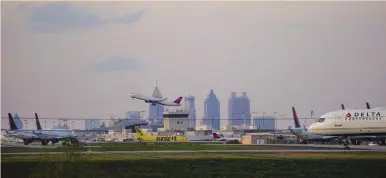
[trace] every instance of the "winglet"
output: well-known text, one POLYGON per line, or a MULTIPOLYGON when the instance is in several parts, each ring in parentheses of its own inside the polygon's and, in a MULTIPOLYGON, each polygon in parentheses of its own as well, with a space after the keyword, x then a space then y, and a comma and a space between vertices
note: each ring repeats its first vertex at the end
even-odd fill
POLYGON ((369 102, 366 102, 366 107, 367 109, 371 109, 369 102))
POLYGON ((38 115, 39 114, 35 113, 35 117, 36 121, 37 130, 42 130, 42 128, 39 120, 38 115))
POLYGON ((341 109, 344 110, 345 110, 345 108, 344 104, 341 104, 341 109))
POLYGON ((212 134, 215 139, 222 138, 216 134, 218 133, 214 133, 212 134))

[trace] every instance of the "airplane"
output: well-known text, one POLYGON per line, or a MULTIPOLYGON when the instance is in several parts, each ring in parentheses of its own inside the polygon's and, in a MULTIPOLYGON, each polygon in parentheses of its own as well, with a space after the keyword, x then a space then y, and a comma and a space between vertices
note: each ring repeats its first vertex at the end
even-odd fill
MULTIPOLYGON (((334 111, 326 113, 320 117, 317 121, 310 125, 308 129, 310 133, 315 134, 321 134, 331 136, 337 136, 342 138, 345 149, 350 149, 348 141, 349 137, 358 136, 371 136, 386 135, 386 108, 375 108, 373 109, 358 109, 342 110, 334 111)), ((385 140, 382 141, 385 142, 385 140)))
POLYGON ((142 131, 138 126, 135 126, 135 129, 137 133, 134 139, 141 143, 142 142, 188 142, 189 140, 184 136, 157 136, 145 135, 142 131))
POLYGON ((24 143, 24 145, 29 145, 27 144, 34 142, 32 141, 38 140, 40 141, 39 137, 32 132, 28 130, 20 129, 19 129, 14 120, 11 113, 8 113, 9 122, 10 126, 10 130, 8 131, 6 131, 6 133, 8 136, 15 137, 19 139, 22 139, 24 143))
POLYGON ((161 102, 166 100, 168 98, 163 99, 152 97, 145 96, 140 94, 132 93, 131 94, 130 92, 129 97, 135 99, 144 100, 146 104, 147 103, 151 103, 153 105, 158 104, 158 102, 161 102))
POLYGON ((69 138, 71 143, 78 143, 79 141, 73 129, 59 129, 43 130, 40 123, 37 113, 35 113, 35 117, 36 121, 37 131, 33 131, 34 134, 38 136, 39 140, 40 138, 42 142, 42 145, 47 145, 50 140, 52 144, 58 143, 60 141, 67 140, 65 139, 69 138))
POLYGON ((301 126, 298 119, 296 111, 294 107, 292 107, 292 110, 295 127, 294 129, 290 129, 291 133, 292 133, 299 138, 300 138, 301 142, 305 144, 308 144, 309 141, 324 142, 329 142, 338 137, 334 136, 328 136, 312 134, 308 132, 306 127, 301 127, 301 126))
POLYGON ((240 141, 241 138, 228 137, 224 137, 221 133, 221 136, 220 136, 216 133, 211 134, 213 135, 213 139, 216 141, 227 141, 228 144, 233 144, 233 143, 237 144, 241 142, 240 141))

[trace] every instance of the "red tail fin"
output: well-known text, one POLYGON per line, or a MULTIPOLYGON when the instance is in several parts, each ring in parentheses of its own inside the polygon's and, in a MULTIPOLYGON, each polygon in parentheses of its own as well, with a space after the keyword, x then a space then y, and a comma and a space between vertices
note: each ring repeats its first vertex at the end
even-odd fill
POLYGON ((218 138, 222 138, 216 134, 218 133, 213 133, 213 137, 217 139, 218 138))
POLYGON ((293 116, 295 125, 295 128, 300 128, 301 126, 298 119, 297 114, 294 107, 292 107, 293 116))
POLYGON ((182 98, 183 97, 180 97, 173 102, 179 104, 181 102, 182 98))
POLYGON ((15 123, 13 118, 11 114, 12 113, 8 113, 8 115, 10 127, 11 130, 17 130, 18 129, 16 123, 15 123))

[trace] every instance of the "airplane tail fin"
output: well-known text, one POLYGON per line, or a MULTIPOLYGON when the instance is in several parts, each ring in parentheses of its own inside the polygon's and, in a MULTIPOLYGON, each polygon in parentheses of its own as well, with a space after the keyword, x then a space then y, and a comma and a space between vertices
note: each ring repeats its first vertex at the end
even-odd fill
POLYGON ((143 136, 144 135, 140 128, 137 126, 135 126, 135 131, 136 129, 137 134, 139 134, 139 136, 143 136))
POLYGON ((301 126, 298 119, 296 111, 294 107, 292 107, 293 116, 294 120, 295 128, 301 128, 301 126))
POLYGON ((367 109, 371 109, 369 102, 366 102, 366 107, 367 109))
POLYGON ((38 115, 39 114, 35 113, 35 117, 36 121, 37 130, 42 130, 42 128, 39 120, 38 115))
POLYGON ((182 97, 180 97, 173 102, 179 104, 180 104, 180 103, 182 99, 182 97))
POLYGON ((341 109, 344 110, 345 110, 345 108, 344 104, 341 104, 341 109))
POLYGON ((11 130, 17 130, 18 128, 15 122, 14 121, 14 120, 11 113, 8 113, 8 115, 10 127, 11 130))
POLYGON ((216 133, 214 133, 212 134, 215 139, 222 138, 216 133))

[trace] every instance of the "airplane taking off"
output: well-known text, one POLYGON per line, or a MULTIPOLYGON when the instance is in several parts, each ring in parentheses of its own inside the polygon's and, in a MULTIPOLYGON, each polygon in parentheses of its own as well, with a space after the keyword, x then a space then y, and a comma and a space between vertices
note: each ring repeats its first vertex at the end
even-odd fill
POLYGON ((348 140, 350 136, 362 136, 369 135, 373 136, 382 135, 386 135, 386 108, 375 108, 373 109, 359 109, 341 110, 329 112, 321 116, 315 123, 311 124, 308 129, 310 133, 317 134, 321 134, 331 136, 338 136, 344 138, 343 143, 345 148, 349 149, 348 144, 349 144, 348 140))
POLYGON ((172 102, 168 101, 165 100, 168 98, 162 99, 151 97, 149 97, 139 94, 130 93, 129 96, 130 97, 134 99, 144 100, 146 104, 147 103, 151 103, 152 105, 161 104, 159 105, 172 106, 181 106, 180 101, 181 103, 182 97, 177 98, 177 99, 172 102))
POLYGON ((140 142, 176 142, 174 141, 181 142, 188 142, 189 140, 184 136, 155 136, 145 135, 142 131, 138 126, 135 126, 136 133, 137 133, 134 139, 139 141, 140 142))
POLYGON ((308 132, 306 127, 301 127, 301 126, 298 119, 296 111, 294 107, 292 107, 293 116, 295 127, 294 129, 290 129, 290 131, 300 139, 302 143, 306 144, 310 141, 331 142, 330 141, 332 140, 338 137, 334 136, 327 136, 312 134, 308 132))
POLYGON ((140 94, 132 93, 131 94, 130 92, 129 97, 135 99, 144 100, 146 104, 147 103, 151 103, 153 105, 157 104, 157 102, 161 102, 166 100, 168 98, 163 99, 152 97, 145 96, 140 94))

